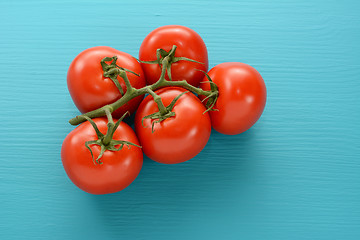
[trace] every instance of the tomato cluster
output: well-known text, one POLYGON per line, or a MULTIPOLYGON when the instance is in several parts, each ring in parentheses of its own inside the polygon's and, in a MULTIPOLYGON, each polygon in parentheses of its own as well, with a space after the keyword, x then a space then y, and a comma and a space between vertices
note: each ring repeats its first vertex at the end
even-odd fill
POLYGON ((207 144, 212 128, 221 133, 230 135, 239 134, 249 129, 260 117, 266 104, 266 87, 261 75, 252 67, 244 63, 234 62, 222 63, 214 67, 208 73, 208 56, 206 46, 202 38, 193 30, 184 26, 171 25, 158 28, 148 34, 140 46, 139 60, 128 54, 109 47, 93 47, 82 52, 74 59, 69 68, 67 78, 68 89, 75 104, 82 114, 70 120, 71 125, 81 124, 67 135, 62 145, 61 156, 64 168, 71 181, 82 190, 94 194, 104 194, 117 192, 127 187, 140 173, 143 160, 143 153, 151 159, 159 163, 172 164, 184 162, 196 156, 207 144), (127 114, 135 114, 134 125, 135 131, 128 125, 121 121, 127 114))

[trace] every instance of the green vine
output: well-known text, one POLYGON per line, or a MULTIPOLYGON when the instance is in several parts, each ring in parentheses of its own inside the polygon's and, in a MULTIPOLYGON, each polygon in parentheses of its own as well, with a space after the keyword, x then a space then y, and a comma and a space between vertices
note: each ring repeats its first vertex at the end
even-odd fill
POLYGON ((170 105, 165 107, 160 97, 154 91, 162 87, 175 86, 184 88, 196 94, 205 96, 204 102, 207 99, 205 112, 215 110, 214 108, 218 95, 218 89, 215 83, 213 83, 208 75, 204 72, 210 84, 211 89, 208 91, 189 85, 186 80, 178 81, 171 81, 171 64, 180 61, 185 61, 198 62, 194 60, 183 57, 175 57, 176 46, 174 45, 170 51, 166 51, 162 49, 158 49, 156 55, 158 60, 152 61, 139 61, 148 64, 158 64, 161 69, 161 74, 157 82, 139 89, 133 87, 130 82, 126 73, 128 72, 139 76, 138 74, 127 69, 121 67, 116 64, 117 56, 103 58, 100 63, 104 73, 104 77, 109 77, 118 89, 122 96, 117 101, 92 111, 77 116, 69 120, 69 124, 77 125, 88 120, 93 127, 99 139, 88 141, 84 144, 90 151, 94 164, 102 164, 101 158, 106 150, 115 151, 120 151, 125 145, 129 147, 131 146, 142 147, 130 142, 119 140, 114 140, 113 136, 120 123, 126 115, 125 113, 116 123, 113 122, 112 113, 114 111, 136 97, 146 94, 151 95, 158 106, 159 111, 144 117, 142 120, 147 119, 153 119, 152 124, 152 131, 154 131, 154 124, 159 123, 168 118, 175 116, 175 114, 172 110, 176 102, 185 92, 181 93, 172 101, 170 105), (108 120, 107 131, 105 135, 101 133, 92 118, 102 117, 106 115, 108 120), (101 147, 99 156, 95 159, 92 151, 90 145, 97 145, 101 147), (126 88, 126 93, 122 88, 118 80, 118 76, 124 80, 126 88), (165 79, 166 74, 170 80, 165 79))
MULTIPOLYGON (((155 90, 163 87, 172 86, 182 87, 196 94, 205 96, 207 100, 207 111, 214 110, 213 107, 217 99, 218 93, 216 85, 208 77, 212 90, 206 91, 188 84, 186 80, 178 81, 170 81, 165 79, 166 72, 171 80, 171 64, 178 61, 195 61, 190 59, 182 57, 174 57, 176 46, 174 45, 172 49, 168 53, 164 50, 160 49, 157 52, 157 60, 150 62, 143 62, 150 64, 160 64, 162 71, 159 79, 156 83, 137 89, 132 86, 125 72, 130 72, 137 75, 137 74, 127 69, 122 68, 116 65, 116 57, 106 57, 101 62, 104 72, 104 76, 108 76, 116 80, 113 82, 118 82, 116 78, 119 76, 124 80, 126 87, 126 91, 121 98, 114 102, 92 111, 77 116, 69 120, 70 125, 77 125, 87 120, 87 118, 92 118, 106 116, 107 112, 111 113, 128 102, 132 99, 148 93, 153 96, 158 106, 162 117, 166 114, 163 110, 162 102, 156 99, 155 90), (105 63, 111 61, 111 64, 105 63)), ((119 91, 123 90, 120 86, 119 91)))

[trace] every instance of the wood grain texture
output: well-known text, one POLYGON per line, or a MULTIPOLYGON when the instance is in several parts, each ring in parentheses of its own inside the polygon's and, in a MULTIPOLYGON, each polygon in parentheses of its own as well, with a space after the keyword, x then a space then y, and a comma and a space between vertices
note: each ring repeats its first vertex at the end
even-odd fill
POLYGON ((19 0, 15 1, 0 1, 0 108, 1 155, 0 176, 0 239, 276 239, 344 239, 351 240, 360 239, 360 141, 359 137, 360 99, 360 21, 358 1, 283 1, 279 0, 231 1, 130 1, 71 1, 19 0), (92 46, 108 45, 136 56, 142 40, 152 29, 165 24, 179 24, 194 28, 204 39, 209 50, 210 67, 225 61, 241 61, 256 67, 264 77, 268 90, 268 102, 262 118, 250 131, 237 136, 226 136, 213 132, 207 146, 197 157, 186 163, 170 166, 155 163, 146 158, 141 174, 130 187, 119 193, 103 196, 93 196, 78 190, 68 179, 61 165, 60 154, 61 143, 72 127, 66 121, 78 113, 67 91, 66 76, 68 65, 80 51, 92 46))

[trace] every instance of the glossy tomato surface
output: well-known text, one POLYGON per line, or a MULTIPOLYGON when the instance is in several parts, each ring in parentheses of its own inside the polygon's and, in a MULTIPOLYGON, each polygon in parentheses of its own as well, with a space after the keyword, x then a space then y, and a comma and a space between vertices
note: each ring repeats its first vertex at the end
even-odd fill
MULTIPOLYGON (((210 111, 212 126, 215 130, 221 133, 230 135, 239 134, 247 130, 256 123, 262 114, 266 101, 266 87, 262 77, 256 69, 246 64, 237 62, 228 62, 226 63, 221 63, 210 70, 208 74, 213 81, 218 87, 219 92, 218 99, 214 107, 217 111, 210 111)), ((204 82, 199 86, 205 90, 210 90, 210 84, 208 83, 206 78, 204 78, 204 82)))
MULTIPOLYGON (((156 120, 145 119, 142 126, 142 118, 158 111, 158 107, 151 96, 147 96, 140 105, 135 117, 135 127, 137 135, 143 148, 144 153, 151 159, 160 163, 173 164, 186 161, 196 156, 205 146, 211 134, 211 123, 208 113, 204 114, 205 108, 196 96, 189 92, 179 98, 173 109, 175 116, 167 119, 159 123, 155 123, 154 128, 154 132, 152 132, 152 122, 156 120)), ((162 99, 165 106, 168 106, 174 98, 185 91, 187 91, 181 88, 170 87, 161 89, 156 92, 162 99)))
MULTIPOLYGON (((156 54, 156 50, 161 48, 166 51, 170 51, 174 44, 177 46, 175 57, 186 57, 202 63, 202 64, 186 61, 179 61, 172 64, 171 71, 172 81, 185 80, 190 84, 194 86, 198 86, 204 75, 200 70, 204 71, 208 71, 208 55, 206 45, 200 35, 193 30, 187 27, 176 25, 166 25, 158 28, 149 33, 143 41, 140 48, 139 55, 139 59, 143 61, 152 61, 157 59, 156 54)), ((161 72, 160 66, 157 64, 149 64, 141 63, 146 77, 147 84, 152 84, 159 80, 161 72)), ((165 79, 168 79, 167 74, 165 79)))
MULTIPOLYGON (((61 151, 61 157, 64 168, 71 181, 79 188, 86 192, 94 194, 105 194, 117 192, 122 190, 132 183, 138 175, 142 167, 143 160, 143 156, 141 148, 134 146, 126 147, 125 145, 121 151, 106 151, 101 158, 102 164, 94 164, 90 151, 85 146, 85 142, 91 140, 97 140, 97 136, 94 129, 89 122, 84 122, 67 135, 63 143, 61 151)), ((128 141, 138 145, 140 144, 133 130, 126 124, 126 123, 121 122, 112 139, 128 141)), ((93 120, 97 125, 100 131, 105 135, 107 127, 107 120, 104 118, 97 118, 93 120)), ((100 154, 100 147, 97 145, 90 145, 95 158, 100 154)))
MULTIPOLYGON (((128 69, 140 75, 140 77, 128 72, 127 75, 133 87, 140 88, 146 85, 146 83, 141 66, 135 58, 128 54, 106 46, 99 46, 97 47, 89 48, 79 54, 72 62, 68 70, 67 79, 67 83, 70 94, 77 108, 83 113, 91 111, 101 107, 107 104, 113 103, 122 96, 113 81, 109 78, 103 76, 103 71, 100 62, 104 57, 118 56, 117 64, 121 67, 128 69)), ((114 118, 119 118, 127 111, 134 113, 144 96, 140 96, 133 99, 112 113, 114 118)), ((117 77, 118 81, 126 93, 126 87, 122 77, 117 77)))

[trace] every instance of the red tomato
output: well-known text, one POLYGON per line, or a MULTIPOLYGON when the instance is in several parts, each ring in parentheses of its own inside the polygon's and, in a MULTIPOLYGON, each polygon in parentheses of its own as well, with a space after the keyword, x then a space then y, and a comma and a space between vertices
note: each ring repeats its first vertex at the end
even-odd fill
MULTIPOLYGON (((158 106, 150 95, 146 97, 140 105, 135 116, 135 129, 143 148, 143 152, 151 159, 160 163, 173 164, 186 161, 196 156, 205 146, 211 134, 211 123, 208 113, 204 114, 205 108, 196 96, 189 92, 179 98, 173 109, 175 116, 166 119, 160 123, 155 123, 154 128, 154 132, 152 132, 152 122, 156 120, 145 119, 142 126, 142 118, 158 111, 158 106)), ((186 90, 174 87, 166 87, 155 92, 161 97, 165 106, 168 106, 174 98, 186 90)))
MULTIPOLYGON (((78 109, 83 113, 91 111, 116 101, 121 97, 119 90, 111 79, 103 76, 103 71, 100 62, 104 57, 118 56, 117 64, 121 67, 128 69, 140 75, 140 77, 128 72, 127 75, 133 87, 138 88, 144 87, 146 83, 141 66, 135 58, 128 54, 106 46, 99 46, 97 47, 90 48, 82 52, 74 59, 69 68, 67 78, 68 89, 73 100, 78 109)), ((134 113, 144 96, 140 96, 133 99, 112 113, 114 118, 119 118, 127 111, 134 113)), ((117 77, 125 93, 126 91, 126 87, 122 77, 117 77)))
MULTIPOLYGON (((86 192, 93 194, 104 194, 113 193, 122 190, 135 180, 141 170, 143 161, 143 156, 141 148, 134 146, 128 147, 124 145, 123 149, 119 151, 106 151, 101 158, 102 164, 94 164, 90 151, 85 147, 85 142, 98 139, 95 131, 89 122, 84 122, 67 135, 63 143, 61 151, 61 156, 63 165, 66 172, 71 181, 78 187, 86 192)), ((114 134, 113 139, 128 141, 133 143, 139 145, 138 140, 133 130, 125 123, 121 122, 114 134)), ((97 125, 100 131, 105 135, 107 128, 107 118, 95 118, 94 121, 97 125)), ((95 158, 100 154, 100 147, 97 145, 90 145, 95 158)))
MULTIPOLYGON (((214 109, 218 109, 220 111, 210 111, 210 115, 212 126, 215 130, 221 133, 231 135, 239 134, 249 129, 260 117, 264 109, 266 101, 266 86, 261 76, 257 70, 247 64, 235 62, 230 62, 226 63, 221 63, 210 70, 208 74, 213 81, 218 86, 219 94, 214 109)), ((205 77, 200 87, 206 90, 210 90, 210 85, 205 77)), ((205 98, 200 95, 201 100, 205 98)))
MULTIPOLYGON (((186 57, 205 64, 201 64, 182 60, 172 64, 171 71, 172 81, 185 80, 190 84, 194 86, 198 86, 204 75, 200 70, 207 71, 208 67, 208 55, 206 45, 200 36, 193 30, 184 26, 172 25, 168 25, 157 28, 147 35, 141 45, 139 53, 139 59, 143 61, 152 61, 157 59, 156 54, 156 50, 160 48, 166 51, 170 51, 174 44, 178 47, 175 52, 175 57, 186 57)), ((145 64, 141 64, 145 74, 146 80, 149 85, 155 83, 159 78, 161 74, 161 70, 159 64, 145 64)), ((166 74, 166 79, 168 79, 166 74)))

